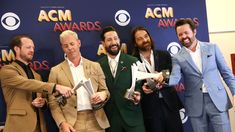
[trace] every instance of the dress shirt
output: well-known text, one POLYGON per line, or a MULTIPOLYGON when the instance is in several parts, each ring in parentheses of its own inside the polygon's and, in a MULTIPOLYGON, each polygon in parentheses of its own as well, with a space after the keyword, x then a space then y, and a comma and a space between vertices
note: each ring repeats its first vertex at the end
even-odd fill
MULTIPOLYGON (((76 90, 77 96, 77 111, 89 110, 93 109, 92 108, 90 101, 90 96, 86 89, 82 86, 76 90)), ((81 56, 80 64, 78 66, 74 66, 74 64, 68 59, 67 59, 72 75, 75 86, 82 80, 88 80, 85 77, 83 66, 83 63, 82 58, 81 56)))
POLYGON ((120 56, 120 50, 119 52, 115 58, 113 60, 112 58, 108 56, 108 60, 111 72, 112 72, 113 76, 114 77, 115 77, 117 70, 119 60, 120 56), (117 65, 114 64, 115 62, 116 64, 117 65))

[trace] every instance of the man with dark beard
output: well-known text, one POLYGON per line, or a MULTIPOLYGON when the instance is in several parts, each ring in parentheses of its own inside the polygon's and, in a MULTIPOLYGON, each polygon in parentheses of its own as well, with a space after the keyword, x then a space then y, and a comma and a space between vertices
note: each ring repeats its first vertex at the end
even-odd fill
POLYGON ((169 82, 170 85, 178 84, 181 78, 185 79, 184 80, 185 88, 185 108, 191 122, 192 126, 194 132, 208 132, 211 124, 215 132, 231 132, 228 111, 229 107, 235 106, 235 78, 231 70, 226 63, 224 58, 220 50, 217 45, 212 43, 199 41, 196 37, 197 31, 195 23, 190 19, 180 19, 176 21, 175 28, 176 34, 179 40, 183 46, 179 52, 172 58, 172 62, 173 66, 172 71, 169 82), (233 96, 233 102, 231 103, 224 87, 223 80, 231 91, 233 96))
MULTIPOLYGON (((143 112, 145 126, 147 132, 182 132, 183 130, 181 119, 179 114, 179 110, 183 107, 181 102, 178 97, 175 88, 166 86, 165 87, 157 88, 155 86, 151 89, 145 82, 142 88, 145 94, 143 94, 143 99, 141 100, 141 104, 143 112)), ((132 40, 135 47, 133 54, 145 65, 146 71, 153 73, 154 72, 159 72, 163 70, 171 70, 172 65, 171 64, 171 58, 170 54, 166 51, 154 50, 154 43, 148 31, 143 27, 135 27, 132 32, 132 40)))
POLYGON ((99 62, 102 68, 106 78, 106 84, 110 92, 110 99, 105 106, 105 111, 108 117, 110 123, 110 127, 105 131, 110 132, 145 132, 145 130, 141 108, 139 104, 141 96, 140 91, 141 87, 140 83, 136 83, 135 91, 133 95, 133 100, 127 100, 124 96, 127 90, 131 87, 132 79, 131 69, 131 65, 137 61, 138 59, 127 54, 121 53, 120 49, 121 45, 120 44, 120 40, 116 30, 110 26, 105 28, 104 28, 101 34, 102 43, 105 48, 107 52, 107 56, 100 59, 99 62))

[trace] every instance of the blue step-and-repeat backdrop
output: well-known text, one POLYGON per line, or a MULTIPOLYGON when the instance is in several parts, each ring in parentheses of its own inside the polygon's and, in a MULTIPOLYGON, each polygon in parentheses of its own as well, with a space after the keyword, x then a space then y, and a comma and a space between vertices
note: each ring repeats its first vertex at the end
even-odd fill
MULTIPOLYGON (((120 34, 123 52, 131 53, 133 46, 131 46, 131 29, 136 26, 144 26, 149 30, 155 42, 156 48, 169 51, 172 55, 178 52, 181 47, 176 36, 174 28, 175 21, 180 18, 191 18, 198 26, 197 38, 203 41, 209 41, 207 21, 205 0, 138 0, 119 0, 117 1, 105 0, 98 1, 90 0, 21 0, 1 0, 0 5, 0 16, 1 20, 0 29, 0 68, 9 63, 15 59, 13 52, 9 50, 8 46, 12 37, 18 34, 26 34, 31 35, 36 45, 36 49, 34 59, 32 62, 32 67, 43 76, 44 81, 46 81, 51 67, 62 61, 64 57, 59 41, 59 34, 63 31, 68 29, 76 31, 81 39, 82 44, 81 51, 83 56, 89 59, 96 61, 99 57, 105 53, 100 41, 100 32, 103 27, 110 25, 114 26, 120 34)), ((4 124, 6 116, 6 108, 3 95, 0 88, 0 123, 4 124)), ((182 121, 186 132, 192 131, 188 118, 184 110, 180 111, 182 121)), ((48 131, 54 131, 58 130, 48 110, 45 115, 47 120, 48 131)), ((183 93, 179 93, 179 94, 183 102, 183 93)))

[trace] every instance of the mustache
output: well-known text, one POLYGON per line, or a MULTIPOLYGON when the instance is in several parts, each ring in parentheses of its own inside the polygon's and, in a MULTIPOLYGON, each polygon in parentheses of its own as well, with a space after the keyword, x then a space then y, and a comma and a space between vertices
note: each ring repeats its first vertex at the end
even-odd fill
POLYGON ((188 37, 184 38, 181 40, 183 41, 187 39, 191 40, 190 41, 192 40, 188 37))
POLYGON ((110 48, 115 47, 115 46, 119 47, 119 45, 117 44, 113 44, 108 47, 110 48))

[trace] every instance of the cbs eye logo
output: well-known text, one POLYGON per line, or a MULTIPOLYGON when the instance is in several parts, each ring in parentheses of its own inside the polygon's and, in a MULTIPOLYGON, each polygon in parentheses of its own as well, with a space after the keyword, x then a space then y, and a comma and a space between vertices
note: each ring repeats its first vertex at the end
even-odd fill
POLYGON ((178 43, 174 42, 172 42, 167 46, 167 50, 171 55, 172 56, 179 52, 179 51, 181 48, 181 47, 178 43))
POLYGON ((187 122, 188 116, 186 116, 185 111, 185 109, 183 107, 182 110, 181 108, 179 112, 180 114, 181 120, 183 124, 187 122))
POLYGON ((116 12, 115 16, 115 20, 117 24, 121 26, 125 26, 128 25, 131 19, 130 14, 125 10, 120 10, 116 12))
POLYGON ((20 25, 20 19, 15 13, 9 12, 7 13, 5 13, 1 18, 1 23, 4 28, 8 30, 13 30, 17 29, 20 25))

